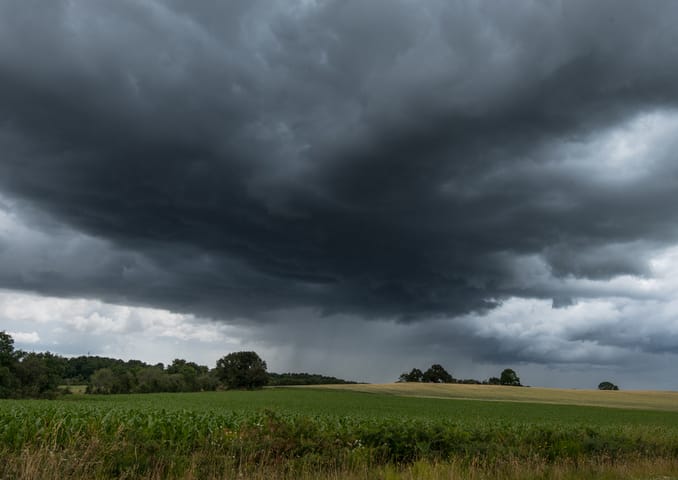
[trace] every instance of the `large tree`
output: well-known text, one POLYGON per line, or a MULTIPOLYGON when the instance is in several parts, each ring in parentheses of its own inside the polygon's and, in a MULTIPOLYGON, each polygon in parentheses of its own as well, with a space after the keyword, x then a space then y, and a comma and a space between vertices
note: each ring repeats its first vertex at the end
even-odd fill
POLYGON ((454 379, 451 374, 446 371, 440 364, 433 364, 427 371, 423 373, 422 380, 423 382, 434 383, 453 383, 454 379))
POLYGON ((251 389, 260 388, 267 384, 268 380, 267 367, 266 362, 259 357, 254 351, 240 351, 231 353, 219 359, 216 367, 217 375, 227 388, 232 389, 251 389))
POLYGON ((500 381, 501 385, 512 386, 521 386, 520 379, 516 373, 513 369, 507 368, 501 372, 500 381))

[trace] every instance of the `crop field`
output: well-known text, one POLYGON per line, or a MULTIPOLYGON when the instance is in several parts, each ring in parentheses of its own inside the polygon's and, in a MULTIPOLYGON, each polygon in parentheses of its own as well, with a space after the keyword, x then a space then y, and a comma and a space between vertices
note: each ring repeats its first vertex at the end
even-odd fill
POLYGON ((418 383, 392 383, 384 384, 323 385, 316 388, 357 391, 359 392, 421 397, 461 399, 489 400, 519 402, 546 403, 640 409, 655 410, 678 411, 678 392, 668 391, 609 391, 545 388, 530 388, 484 385, 442 384, 418 383))
MULTIPOLYGON (((329 388, 279 388, 251 391, 95 396, 78 394, 56 401, 0 400, 0 478, 209 478, 409 478, 435 479, 466 478, 678 478, 678 408, 667 408, 659 392, 656 407, 646 398, 644 408, 612 408, 549 403, 501 401, 502 391, 486 390, 490 400, 431 398, 452 395, 442 386, 424 396, 412 390, 404 396, 385 391, 369 393, 329 388)), ((504 388, 509 399, 513 390, 504 388)))

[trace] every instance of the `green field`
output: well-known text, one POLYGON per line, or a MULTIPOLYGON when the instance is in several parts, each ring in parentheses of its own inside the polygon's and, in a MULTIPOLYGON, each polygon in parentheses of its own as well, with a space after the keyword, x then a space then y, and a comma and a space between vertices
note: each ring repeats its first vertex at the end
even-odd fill
MULTIPOLYGON (((53 401, 25 400, 0 400, 0 454, 5 460, 0 466, 0 478, 318 478, 557 478, 657 478, 678 473, 678 411, 668 411, 659 399, 657 407, 627 409, 541 403, 497 401, 502 391, 485 390, 490 400, 434 398, 358 392, 344 389, 277 388, 250 392, 246 391, 105 396, 76 395, 53 401)), ((449 396, 449 391, 439 387, 437 396, 449 396)))

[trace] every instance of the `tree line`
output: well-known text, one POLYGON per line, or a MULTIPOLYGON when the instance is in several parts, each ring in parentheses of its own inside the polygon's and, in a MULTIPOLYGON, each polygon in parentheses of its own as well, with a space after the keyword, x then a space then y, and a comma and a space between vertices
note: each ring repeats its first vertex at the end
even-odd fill
MULTIPOLYGON (((161 363, 151 365, 139 360, 124 360, 95 356, 81 356, 68 358, 47 352, 39 353, 16 350, 11 336, 4 331, 0 331, 0 398, 51 398, 70 392, 68 385, 86 385, 86 394, 105 394, 207 391, 221 389, 253 389, 268 386, 330 384, 353 383, 338 378, 308 373, 269 373, 265 362, 254 352, 233 352, 219 359, 214 369, 182 359, 175 359, 168 366, 161 363)), ((522 386, 516 372, 509 368, 503 370, 499 377, 491 377, 484 381, 472 379, 455 379, 441 364, 434 364, 425 371, 415 368, 400 375, 398 382, 448 383, 522 386)), ((599 390, 619 390, 618 386, 606 380, 598 385, 599 390)))
MULTIPOLYGON (((455 379, 441 364, 434 364, 425 371, 415 368, 408 372, 405 372, 400 375, 398 382, 449 383, 463 384, 492 385, 517 386, 523 386, 517 374, 513 369, 507 368, 502 371, 499 377, 491 377, 486 380, 482 381, 474 379, 455 379)), ((603 381, 598 386, 598 390, 619 390, 618 386, 608 381, 603 381)))
POLYGON ((481 381, 474 379, 455 379, 441 364, 433 364, 428 370, 422 372, 419 368, 414 368, 409 372, 405 372, 399 376, 398 382, 446 383, 471 384, 517 386, 521 386, 520 379, 514 370, 509 368, 505 369, 501 372, 500 377, 491 377, 485 381, 481 381))
POLYGON ((174 359, 170 365, 159 363, 153 365, 137 360, 124 361, 119 359, 95 356, 81 356, 69 358, 47 352, 43 353, 27 352, 15 349, 12 337, 4 331, 0 331, 0 398, 52 398, 70 392, 69 385, 86 385, 86 393, 95 394, 147 393, 158 392, 190 392, 223 389, 252 389, 270 385, 303 385, 327 383, 355 383, 332 377, 306 373, 269 373, 265 362, 254 352, 233 352, 219 359, 214 369, 182 359, 174 359))

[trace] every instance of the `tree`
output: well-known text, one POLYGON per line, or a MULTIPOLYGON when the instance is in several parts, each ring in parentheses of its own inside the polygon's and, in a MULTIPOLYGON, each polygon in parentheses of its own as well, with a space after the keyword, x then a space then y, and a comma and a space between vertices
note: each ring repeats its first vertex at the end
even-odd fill
POLYGON ((413 368, 409 373, 405 372, 401 374, 398 381, 401 382, 421 382, 423 378, 423 372, 417 368, 413 368))
POLYGON ((161 392, 168 391, 169 389, 167 378, 168 375, 164 372, 164 369, 155 366, 153 367, 148 367, 138 371, 136 375, 137 383, 135 391, 141 393, 161 392))
POLYGON ((97 370, 91 375, 90 382, 87 388, 87 393, 102 394, 112 394, 115 388, 116 378, 114 372, 109 368, 103 368, 98 370, 97 370))
POLYGON ((7 333, 3 330, 4 331, 0 331, 0 365, 4 366, 8 366, 15 360, 14 345, 14 341, 12 337, 7 333))
POLYGON ((511 369, 507 368, 508 369, 503 370, 500 376, 500 381, 501 385, 510 386, 521 386, 520 380, 515 371, 511 369))
POLYGON ((6 398, 18 395, 19 382, 16 373, 18 362, 17 354, 14 349, 14 341, 12 337, 4 331, 0 331, 0 398, 6 398))
POLYGON ((221 381, 230 389, 251 389, 260 388, 267 384, 268 380, 267 367, 266 363, 254 351, 240 351, 231 353, 219 359, 216 366, 217 374, 221 381))
POLYGON ((41 398, 53 398, 60 393, 58 387, 62 380, 65 369, 65 359, 49 352, 41 353, 26 353, 22 352, 20 360, 17 364, 16 371, 17 377, 21 386, 19 395, 22 397, 41 398))
POLYGON ((174 359, 171 365, 167 366, 167 374, 177 374, 181 375, 184 384, 182 389, 186 391, 197 391, 202 389, 201 385, 201 381, 204 380, 204 376, 208 374, 209 370, 206 366, 199 365, 193 362, 188 362, 182 359, 174 359))
POLYGON ((619 390, 618 386, 608 381, 603 381, 598 385, 598 389, 601 390, 619 390))
POLYGON ((427 371, 423 373, 422 380, 423 382, 432 383, 454 383, 454 378, 439 364, 433 364, 427 371))

